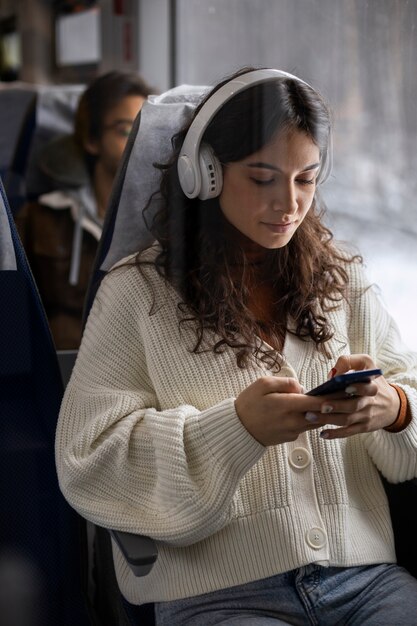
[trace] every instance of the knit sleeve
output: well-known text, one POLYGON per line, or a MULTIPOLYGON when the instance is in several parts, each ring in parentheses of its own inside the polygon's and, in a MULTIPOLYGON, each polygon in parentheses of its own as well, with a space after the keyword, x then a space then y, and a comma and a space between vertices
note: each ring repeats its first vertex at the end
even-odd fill
POLYGON ((365 277, 359 267, 355 267, 353 273, 353 291, 350 332, 352 352, 369 354, 375 362, 376 366, 381 368, 387 381, 403 391, 407 399, 408 425, 397 433, 383 429, 364 435, 368 451, 381 473, 391 482, 400 482, 417 477, 417 354, 404 345, 397 325, 382 303, 376 287, 368 284, 365 277))
MULTIPOLYGON (((125 271, 117 270, 103 281, 89 316, 76 364, 62 403, 56 435, 56 462, 60 486, 69 503, 83 516, 101 526, 145 535, 177 545, 188 545, 209 536, 227 523, 233 512, 233 497, 240 480, 261 457, 265 450, 244 428, 234 410, 234 398, 227 398, 211 407, 200 410, 187 404, 161 409, 152 380, 157 373, 149 371, 142 324, 143 315, 149 315, 149 301, 142 307, 138 292, 145 301, 146 283, 139 284, 131 278, 137 269, 125 271)), ((182 363, 173 363, 173 376, 182 363)), ((164 350, 156 344, 155 349, 164 350)))

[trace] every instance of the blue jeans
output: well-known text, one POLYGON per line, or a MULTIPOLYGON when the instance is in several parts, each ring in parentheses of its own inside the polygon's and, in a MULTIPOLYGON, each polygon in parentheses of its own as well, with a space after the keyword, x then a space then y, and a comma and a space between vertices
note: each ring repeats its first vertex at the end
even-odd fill
POLYGON ((275 626, 282 625, 305 626, 417 626, 417 580, 401 567, 393 564, 345 568, 327 568, 317 565, 310 565, 262 580, 181 600, 159 603, 155 607, 157 626, 275 626))

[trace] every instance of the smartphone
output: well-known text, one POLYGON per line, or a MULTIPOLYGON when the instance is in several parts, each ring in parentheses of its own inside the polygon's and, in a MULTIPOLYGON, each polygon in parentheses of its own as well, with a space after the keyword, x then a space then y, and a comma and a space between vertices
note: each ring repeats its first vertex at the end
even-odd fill
POLYGON ((344 391, 347 386, 357 383, 365 383, 369 382, 374 378, 382 375, 382 369, 375 369, 359 370, 335 376, 324 383, 307 392, 307 395, 322 395, 331 394, 340 391, 344 391))

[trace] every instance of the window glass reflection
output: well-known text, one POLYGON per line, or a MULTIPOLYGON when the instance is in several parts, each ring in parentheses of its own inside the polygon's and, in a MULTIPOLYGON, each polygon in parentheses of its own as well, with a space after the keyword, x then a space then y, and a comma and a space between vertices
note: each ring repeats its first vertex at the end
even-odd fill
POLYGON ((222 0, 178 0, 176 38, 177 44, 176 83, 210 84, 244 65, 275 67, 294 73, 317 86, 332 105, 335 121, 333 174, 322 190, 328 209, 328 221, 338 238, 357 244, 367 262, 369 276, 381 287, 385 302, 398 323, 406 342, 417 350, 417 328, 410 323, 409 311, 417 306, 417 211, 415 207, 417 156, 417 121, 415 69, 417 62, 417 3, 408 1, 372 0, 222 0))

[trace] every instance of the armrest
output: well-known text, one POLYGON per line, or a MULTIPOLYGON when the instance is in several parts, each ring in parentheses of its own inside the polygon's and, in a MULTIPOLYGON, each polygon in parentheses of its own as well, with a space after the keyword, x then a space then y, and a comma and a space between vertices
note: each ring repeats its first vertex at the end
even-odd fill
POLYGON ((153 539, 145 536, 121 531, 109 530, 110 534, 121 551, 128 564, 135 576, 139 577, 147 575, 151 570, 157 558, 157 546, 153 539))

